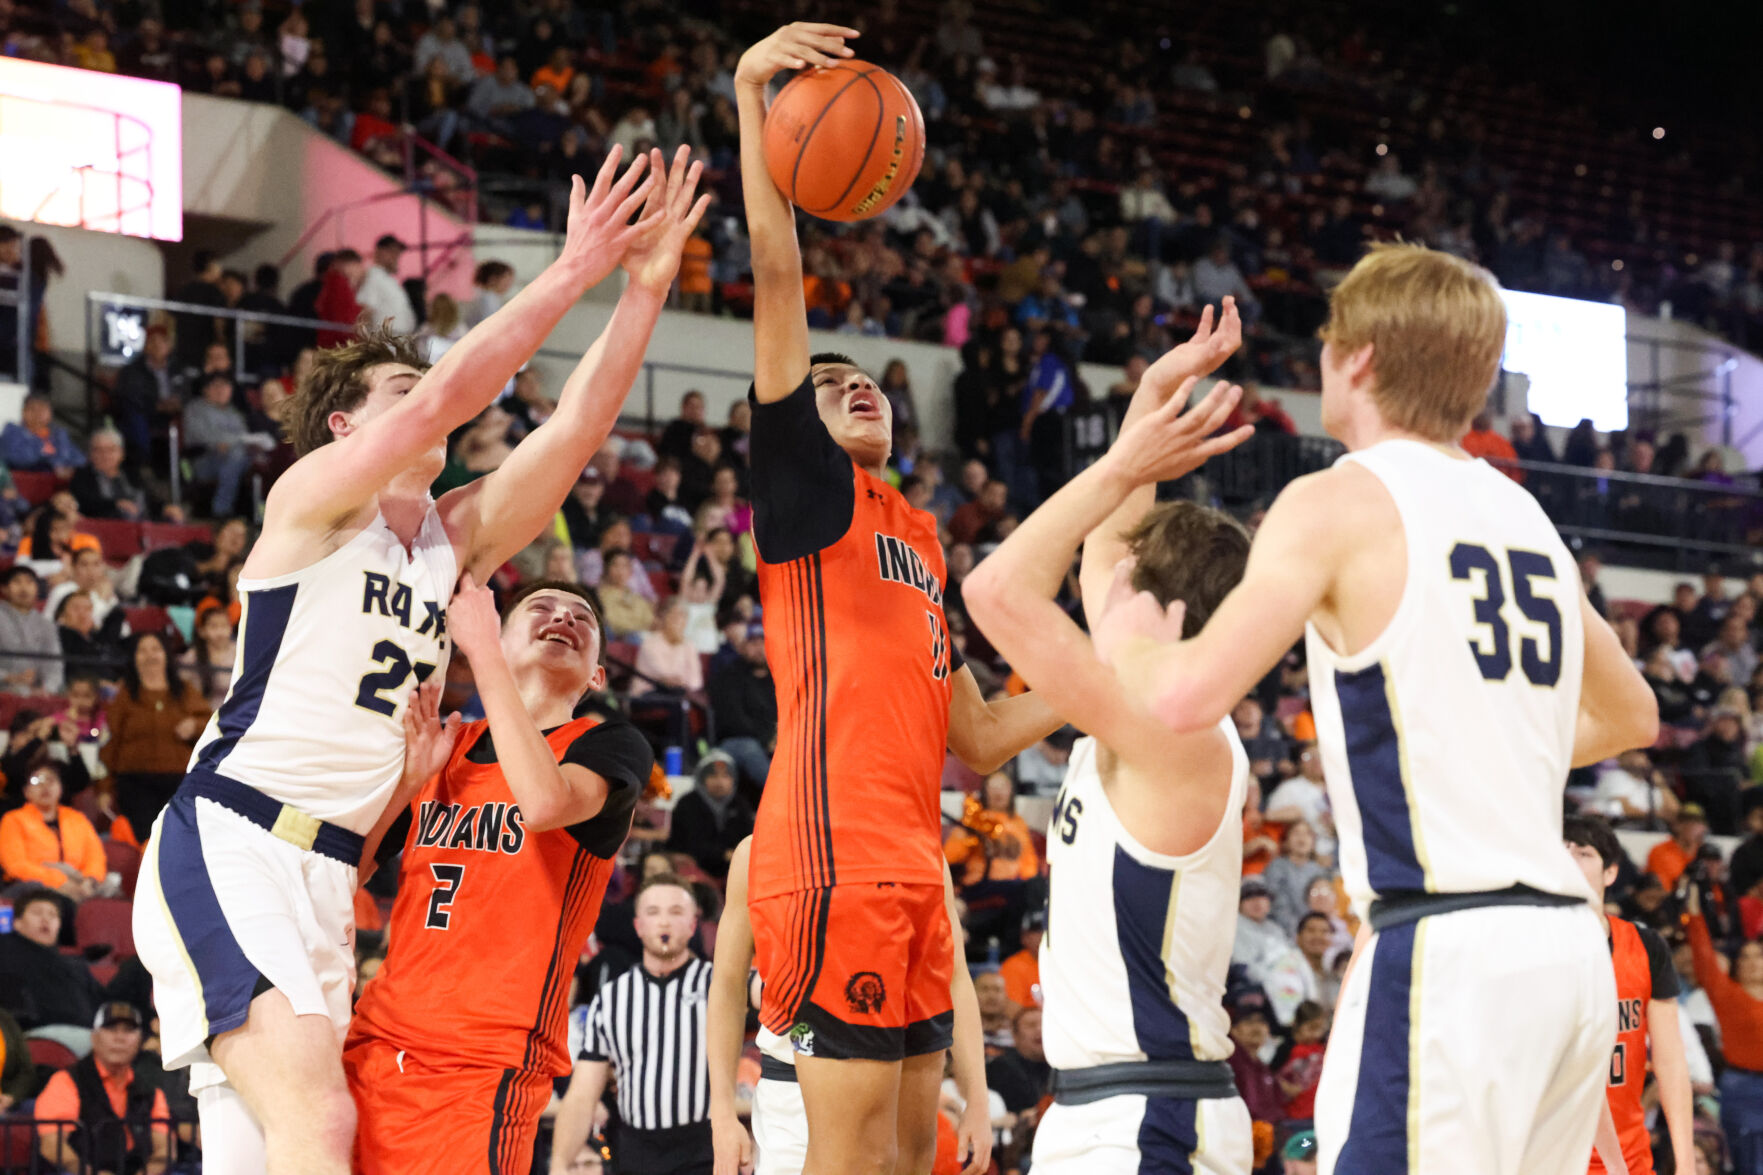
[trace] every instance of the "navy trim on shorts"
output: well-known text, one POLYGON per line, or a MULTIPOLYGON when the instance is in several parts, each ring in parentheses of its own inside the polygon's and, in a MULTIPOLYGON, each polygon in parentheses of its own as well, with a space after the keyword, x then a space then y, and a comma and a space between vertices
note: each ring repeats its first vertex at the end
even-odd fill
POLYGON ((908 1025, 904 1031, 904 1053, 907 1058, 946 1051, 953 1046, 953 1011, 950 1010, 908 1025))
POLYGON ((180 791, 164 809, 155 838, 160 887, 173 927, 196 974, 200 985, 209 1040, 246 1023, 251 1002, 266 979, 246 957, 221 908, 205 861, 194 796, 180 791))
POLYGON ((1417 922, 1399 924, 1377 934, 1373 951, 1359 1067, 1350 1122, 1336 1168, 1343 1172, 1375 1172, 1379 1175, 1402 1175, 1409 1170, 1408 1113, 1411 1087, 1410 1058, 1412 1024, 1410 1010, 1417 922))
MULTIPOLYGON (((244 783, 199 768, 187 775, 177 794, 192 798, 206 798, 283 839, 277 831, 278 823, 289 806, 244 783)), ((359 866, 365 846, 365 838, 351 830, 307 816, 301 816, 314 828, 309 851, 315 852, 352 867, 359 866)))
POLYGON ((1194 1100, 1170 1098, 1147 1098, 1136 1141, 1140 1154, 1139 1172, 1143 1175, 1194 1175, 1193 1156, 1199 1145, 1197 1117, 1199 1104, 1194 1100))

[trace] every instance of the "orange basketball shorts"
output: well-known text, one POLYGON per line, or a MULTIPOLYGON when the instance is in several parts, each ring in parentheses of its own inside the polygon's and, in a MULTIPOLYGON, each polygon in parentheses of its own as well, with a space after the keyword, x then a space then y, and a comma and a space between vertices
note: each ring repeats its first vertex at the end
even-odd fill
POLYGON ((838 885, 760 899, 749 903, 758 969, 765 985, 760 1020, 804 1055, 837 1059, 896 1060, 945 1050, 952 1043, 952 934, 941 886, 882 883, 838 885))
POLYGON ((352 1043, 343 1054, 346 1076, 358 1110, 354 1171, 359 1175, 453 1175, 462 1170, 486 1171, 494 1175, 528 1175, 539 1119, 551 1095, 553 1081, 547 1074, 480 1067, 432 1067, 383 1041, 365 1040, 352 1043))

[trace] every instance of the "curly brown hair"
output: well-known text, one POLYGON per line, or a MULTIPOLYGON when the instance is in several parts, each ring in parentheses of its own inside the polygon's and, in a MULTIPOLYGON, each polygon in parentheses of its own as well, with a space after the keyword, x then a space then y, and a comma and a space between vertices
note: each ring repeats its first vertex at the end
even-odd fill
POLYGON ((1135 590, 1149 592, 1164 606, 1180 598, 1186 604, 1182 638, 1194 637, 1244 574, 1251 540, 1246 530, 1231 517, 1215 509, 1181 501, 1157 504, 1123 538, 1136 562, 1131 584, 1135 590))
POLYGON ((413 337, 397 333, 383 326, 361 329, 351 341, 319 351, 309 373, 294 390, 284 406, 284 431, 299 456, 304 456, 335 439, 327 420, 333 412, 358 409, 369 393, 367 372, 383 364, 403 364, 425 373, 430 365, 424 360, 413 337))

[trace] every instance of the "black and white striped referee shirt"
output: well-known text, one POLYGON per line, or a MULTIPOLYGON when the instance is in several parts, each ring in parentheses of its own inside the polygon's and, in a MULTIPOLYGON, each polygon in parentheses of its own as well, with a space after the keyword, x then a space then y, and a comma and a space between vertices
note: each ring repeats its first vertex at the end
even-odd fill
POLYGON ((602 986, 589 1005, 580 1060, 610 1062, 614 1073, 619 1116, 625 1124, 640 1130, 668 1129, 707 1121, 709 1108, 706 1045, 707 1006, 712 964, 695 957, 666 977, 655 977, 640 964, 602 986))

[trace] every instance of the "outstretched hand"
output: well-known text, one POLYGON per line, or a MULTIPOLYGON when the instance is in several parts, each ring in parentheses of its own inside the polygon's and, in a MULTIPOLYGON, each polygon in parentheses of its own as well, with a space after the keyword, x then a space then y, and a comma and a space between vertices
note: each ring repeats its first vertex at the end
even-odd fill
POLYGON ((433 677, 418 686, 407 703, 403 719, 406 742, 405 766, 399 787, 390 804, 395 810, 408 806, 423 783, 441 771, 449 760, 462 725, 461 718, 456 711, 442 720, 439 714, 439 704, 444 682, 433 677))
POLYGON ((1213 308, 1210 304, 1205 307, 1194 335, 1186 342, 1173 347, 1147 369, 1140 383, 1154 392, 1160 402, 1176 392, 1184 380, 1211 374, 1242 345, 1242 324, 1234 297, 1227 295, 1222 301, 1222 310, 1215 329, 1213 308))
POLYGON ((780 28, 748 49, 741 57, 735 75, 736 84, 763 89, 777 73, 788 70, 825 67, 854 54, 844 41, 860 36, 857 30, 842 26, 805 22, 796 22, 780 28))
POLYGON ((610 274, 631 247, 649 228, 646 218, 630 224, 632 215, 644 204, 657 179, 648 155, 638 155, 615 182, 613 177, 622 154, 622 146, 613 145, 589 190, 580 176, 572 176, 566 234, 560 261, 573 267, 584 292, 610 274))
POLYGON ((665 297, 680 266, 684 245, 699 223, 712 198, 707 194, 694 198, 703 169, 703 162, 691 160, 689 147, 682 145, 676 152, 671 169, 667 168, 662 153, 657 149, 650 153, 651 176, 666 175, 666 182, 651 185, 638 226, 644 230, 630 245, 622 261, 632 283, 665 297))
POLYGON ((1134 487, 1178 478, 1198 467, 1211 457, 1234 448, 1253 436, 1253 428, 1246 425, 1216 436, 1241 397, 1241 387, 1218 381, 1199 404, 1183 412, 1198 377, 1188 376, 1163 405, 1125 430, 1103 458, 1111 473, 1122 478, 1134 487))
POLYGON ((470 573, 462 575, 447 611, 448 632, 457 647, 474 663, 493 647, 500 650, 501 625, 493 594, 489 588, 478 586, 470 573))

